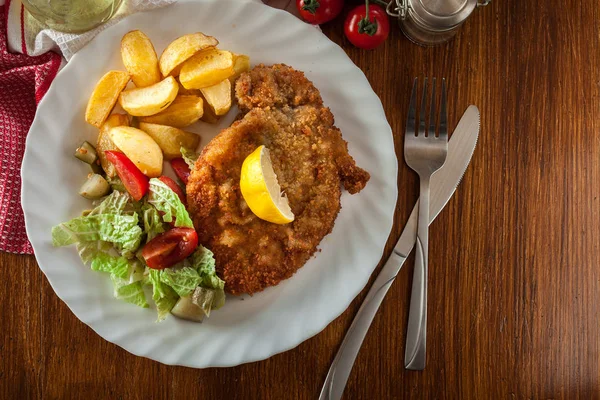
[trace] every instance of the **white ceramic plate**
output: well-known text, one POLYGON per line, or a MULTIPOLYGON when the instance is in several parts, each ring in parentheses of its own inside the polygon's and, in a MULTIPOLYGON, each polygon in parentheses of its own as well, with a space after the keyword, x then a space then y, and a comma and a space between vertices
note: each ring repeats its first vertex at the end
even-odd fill
MULTIPOLYGON (((28 233, 39 264, 56 293, 80 319, 104 338, 133 353, 165 363, 194 367, 231 366, 263 359, 294 347, 319 332, 344 311, 364 286, 380 258, 391 228, 397 195, 397 164, 392 135, 381 104, 365 77, 341 49, 316 29, 287 13, 257 3, 237 0, 214 0, 210 1, 182 1, 170 7, 129 17, 101 33, 71 60, 58 76, 41 103, 28 137, 22 172, 23 184, 22 199, 28 233), (322 241, 319 252, 291 278, 252 297, 229 297, 225 306, 200 325, 171 317, 157 324, 155 310, 138 308, 113 298, 110 278, 92 271, 81 263, 74 248, 52 248, 50 234, 52 226, 77 216, 90 203, 76 194, 88 171, 73 155, 74 148, 84 140, 96 141, 98 130, 85 123, 83 115, 89 95, 98 79, 109 69, 122 69, 119 50, 121 37, 132 29, 140 29, 150 37, 159 53, 174 39, 186 33, 201 31, 219 38, 221 48, 249 55, 253 64, 285 63, 305 72, 321 91, 325 104, 330 107, 357 163, 372 174, 366 189, 357 195, 342 194, 342 210, 337 218, 333 232, 322 241)), ((205 143, 234 118, 235 110, 217 127, 201 124, 195 127, 205 143)))

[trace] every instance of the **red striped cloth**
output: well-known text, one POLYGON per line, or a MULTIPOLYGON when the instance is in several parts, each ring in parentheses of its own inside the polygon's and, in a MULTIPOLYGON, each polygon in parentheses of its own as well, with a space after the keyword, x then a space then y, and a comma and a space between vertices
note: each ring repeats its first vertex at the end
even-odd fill
POLYGON ((25 140, 36 111, 37 104, 45 94, 61 65, 61 56, 51 51, 36 57, 27 55, 24 39, 22 45, 25 54, 13 54, 8 49, 8 38, 7 27, 10 5, 10 0, 0 7, 0 250, 23 254, 33 254, 33 249, 27 238, 21 204, 21 184, 20 169, 25 148, 25 140))

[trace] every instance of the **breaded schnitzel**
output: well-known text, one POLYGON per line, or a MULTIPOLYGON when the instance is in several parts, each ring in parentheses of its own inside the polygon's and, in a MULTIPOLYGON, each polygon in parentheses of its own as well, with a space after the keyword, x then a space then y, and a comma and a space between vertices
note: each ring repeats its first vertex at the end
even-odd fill
POLYGON ((215 137, 203 150, 190 177, 187 187, 189 209, 201 242, 215 253, 217 273, 226 281, 225 289, 234 294, 254 293, 276 284, 294 274, 313 255, 324 236, 331 232, 340 207, 341 184, 352 194, 364 189, 370 175, 355 164, 328 108, 324 107, 319 91, 302 73, 282 64, 267 67, 260 65, 240 77, 236 84, 236 93, 241 113, 238 120, 215 137), (291 224, 279 225, 262 220, 255 216, 245 202, 240 190, 240 173, 243 160, 261 144, 269 149, 274 170, 282 190, 287 196, 295 218, 291 224))

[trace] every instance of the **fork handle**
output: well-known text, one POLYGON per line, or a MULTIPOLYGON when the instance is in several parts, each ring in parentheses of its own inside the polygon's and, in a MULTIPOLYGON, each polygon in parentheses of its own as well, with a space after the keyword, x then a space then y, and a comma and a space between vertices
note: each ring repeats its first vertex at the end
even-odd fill
POLYGON ((410 370, 424 370, 426 363, 426 337, 427 315, 427 286, 428 264, 428 244, 429 210, 430 188, 429 177, 421 177, 420 182, 419 212, 414 271, 409 314, 405 353, 405 367, 410 370))

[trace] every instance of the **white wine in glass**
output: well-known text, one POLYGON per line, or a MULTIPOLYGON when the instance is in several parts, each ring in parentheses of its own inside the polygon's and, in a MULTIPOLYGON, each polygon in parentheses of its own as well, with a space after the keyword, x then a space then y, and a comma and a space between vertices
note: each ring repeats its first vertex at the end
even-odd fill
POLYGON ((32 16, 40 22, 48 27, 59 31, 72 33, 85 32, 109 20, 117 11, 123 0, 22 0, 23 4, 32 16))

